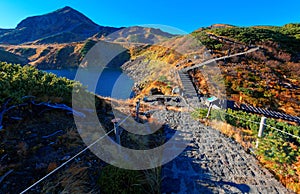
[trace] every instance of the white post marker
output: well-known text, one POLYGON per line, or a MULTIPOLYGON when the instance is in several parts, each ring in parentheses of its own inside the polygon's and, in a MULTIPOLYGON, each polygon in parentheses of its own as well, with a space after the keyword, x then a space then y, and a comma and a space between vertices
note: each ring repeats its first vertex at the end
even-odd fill
POLYGON ((206 119, 209 117, 212 107, 213 106, 211 102, 210 102, 208 110, 206 117, 206 119))
POLYGON ((266 124, 266 117, 263 116, 261 119, 260 125, 258 133, 258 137, 256 143, 256 148, 258 148, 259 144, 259 139, 263 137, 263 132, 265 128, 266 124))

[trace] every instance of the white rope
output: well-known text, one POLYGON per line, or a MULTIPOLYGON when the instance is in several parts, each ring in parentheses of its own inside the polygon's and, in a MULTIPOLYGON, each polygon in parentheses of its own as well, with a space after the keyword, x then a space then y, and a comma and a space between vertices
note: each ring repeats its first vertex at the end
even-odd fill
POLYGON ((261 125, 260 124, 260 122, 258 122, 254 121, 241 118, 230 114, 226 112, 223 112, 226 114, 233 117, 240 119, 240 120, 249 121, 253 123, 261 125))
POLYGON ((129 115, 118 124, 119 126, 125 122, 131 115, 129 115))
POLYGON ((19 194, 23 194, 28 191, 35 186, 54 173, 60 169, 74 159, 80 155, 91 147, 97 143, 109 134, 115 130, 113 129, 107 133, 103 136, 98 139, 87 147, 75 155, 67 161, 62 164, 58 167, 46 175, 42 178, 26 189, 19 194))
MULTIPOLYGON (((78 153, 68 160, 52 171, 46 175, 36 182, 26 189, 19 194, 23 194, 25 193, 37 185, 44 180, 57 171, 67 164, 80 155, 93 146, 105 137, 109 135, 110 133, 114 131, 114 129, 111 130, 107 133, 88 146, 84 149, 78 153)), ((122 124, 126 120, 132 115, 129 115, 118 125, 122 124)))
POLYGON ((300 139, 300 137, 289 133, 282 130, 276 128, 269 125, 263 124, 266 126, 271 128, 275 130, 283 133, 291 136, 295 138, 300 139))

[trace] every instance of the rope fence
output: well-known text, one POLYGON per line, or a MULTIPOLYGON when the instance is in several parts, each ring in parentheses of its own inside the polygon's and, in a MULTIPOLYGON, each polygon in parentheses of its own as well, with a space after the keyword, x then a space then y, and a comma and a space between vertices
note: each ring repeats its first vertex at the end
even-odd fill
MULTIPOLYGON (((262 121, 264 117, 265 119, 267 118, 263 116, 261 122, 257 122, 249 119, 245 119, 228 113, 224 111, 224 112, 220 113, 222 114, 226 114, 227 115, 238 119, 241 120, 248 122, 249 122, 259 125, 259 129, 262 131, 259 131, 258 136, 260 139, 262 136, 263 132, 265 128, 266 127, 270 127, 268 128, 273 129, 279 132, 292 137, 298 139, 300 139, 300 137, 295 135, 282 130, 272 126, 265 123, 265 120, 263 123, 262 121)), ((209 109, 207 116, 210 114, 210 110, 209 109)), ((258 147, 258 146, 259 145, 255 146, 258 147)))
MULTIPOLYGON (((119 126, 125 122, 131 115, 126 116, 122 121, 118 121, 116 125, 115 124, 113 129, 112 129, 104 135, 99 138, 91 144, 72 157, 70 159, 63 163, 52 171, 37 181, 29 187, 20 193, 23 194, 29 191, 36 186, 53 174, 65 166, 80 155, 82 154, 100 141, 111 133, 115 131, 117 139, 117 135, 121 135, 116 132, 118 127, 119 126)), ((222 111, 221 115, 222 114, 224 114, 234 118, 259 125, 259 127, 258 138, 256 144, 256 149, 258 146, 258 139, 260 138, 262 138, 263 130, 267 127, 268 127, 286 135, 290 136, 294 138, 300 139, 300 137, 282 130, 272 126, 268 125, 265 123, 266 119, 267 118, 263 116, 261 119, 261 122, 254 121, 249 119, 242 118, 222 111)), ((196 108, 191 106, 190 105, 184 97, 181 98, 188 107, 188 109, 196 110, 196 108)), ((211 107, 208 111, 206 118, 210 115, 211 109, 211 107)))
MULTIPOLYGON (((55 169, 40 179, 29 187, 22 191, 20 194, 23 194, 27 192, 36 186, 50 176, 56 172, 69 163, 83 153, 89 149, 111 133, 115 131, 115 128, 114 128, 108 132, 107 133, 96 140, 88 146, 75 155, 55 169)), ((131 115, 128 115, 127 117, 122 120, 119 124, 119 125, 125 122, 131 115)))

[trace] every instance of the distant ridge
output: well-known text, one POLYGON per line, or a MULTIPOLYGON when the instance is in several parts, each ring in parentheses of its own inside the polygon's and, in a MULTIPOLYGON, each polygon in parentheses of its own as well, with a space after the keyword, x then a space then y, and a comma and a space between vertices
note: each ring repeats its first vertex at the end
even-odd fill
MULTIPOLYGON (((170 34, 159 29, 137 26, 131 26, 133 27, 124 28, 120 30, 105 37, 104 40, 116 42, 130 42, 135 43, 154 44, 163 41, 170 38, 174 37, 175 35, 170 34)), ((99 37, 99 35, 96 36, 99 37)))

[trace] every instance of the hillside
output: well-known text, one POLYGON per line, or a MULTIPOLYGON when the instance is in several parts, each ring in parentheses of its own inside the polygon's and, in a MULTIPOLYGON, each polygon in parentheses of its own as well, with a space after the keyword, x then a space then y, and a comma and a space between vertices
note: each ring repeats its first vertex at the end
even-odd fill
MULTIPOLYGON (((232 58, 218 63, 223 74, 227 90, 227 96, 236 101, 241 101, 259 107, 266 107, 273 110, 279 110, 294 115, 300 115, 300 100, 299 96, 300 92, 300 78, 299 80, 300 54, 300 25, 296 24, 288 24, 281 27, 263 27, 265 26, 242 28, 236 27, 213 29, 206 29, 202 31, 193 33, 194 36, 205 41, 202 42, 210 49, 213 56, 216 57, 241 52, 255 46, 259 46, 261 50, 244 56, 232 58)), ((198 75, 194 74, 201 81, 203 77, 199 71, 198 75)), ((204 94, 208 94, 208 90, 202 90, 204 94)), ((199 88, 205 88, 200 83, 199 88)))
POLYGON ((0 36, 10 32, 14 29, 4 29, 0 28, 0 36))
MULTIPOLYGON (((99 41, 117 42, 122 45, 130 42, 146 44, 151 44, 165 40, 174 36, 159 29, 140 27, 117 28, 101 26, 97 24, 81 13, 68 6, 50 13, 38 16, 28 17, 20 22, 15 29, 0 29, 0 46, 1 50, 0 61, 4 61, 12 63, 23 64, 27 63, 41 69, 58 69, 78 67, 81 62, 91 47, 95 45, 99 41)), ((119 66, 123 64, 125 60, 121 59, 119 66)))
MULTIPOLYGON (((133 36, 140 37, 134 41, 134 43, 149 44, 153 44, 169 38, 175 36, 155 29, 139 27, 134 27, 132 28, 130 27, 116 32, 106 37, 96 38, 95 36, 84 41, 78 42, 67 43, 57 44, 40 44, 36 42, 31 44, 11 45, 0 45, 0 49, 2 49, 3 53, 0 57, 0 60, 12 63, 18 63, 22 64, 27 63, 36 67, 39 69, 61 69, 74 68, 78 67, 90 49, 100 41, 105 42, 109 42, 106 44, 114 46, 110 49, 121 47, 125 50, 128 49, 128 44, 133 36), (138 28, 140 32, 135 31, 138 28), (124 33, 125 29, 128 32, 124 33), (22 62, 19 60, 22 59, 22 62)), ((130 56, 129 57, 125 52, 124 55, 117 58, 109 65, 120 66, 124 63, 129 60, 130 56)))
MULTIPOLYGON (((202 100, 212 96, 235 101, 237 105, 251 105, 256 108, 261 108, 265 110, 271 110, 300 117, 300 50, 299 46, 300 24, 288 24, 281 27, 264 26, 246 27, 239 27, 227 25, 215 25, 205 28, 201 28, 187 36, 174 38, 158 45, 131 49, 132 60, 127 63, 122 67, 136 80, 135 91, 138 97, 147 99, 150 94, 159 94, 172 95, 172 89, 180 84, 174 72, 187 67, 191 67, 214 58, 228 56, 260 48, 254 52, 221 60, 216 63, 210 62, 200 68, 188 71, 190 78, 182 78, 182 81, 192 82, 202 100), (189 46, 198 45, 189 49, 182 43, 187 42, 189 46), (225 91, 220 90, 225 85, 225 91)), ((253 114, 245 111, 225 110, 212 110, 208 118, 208 107, 198 108, 194 105, 195 110, 193 114, 195 119, 220 131, 241 144, 245 149, 254 154, 262 165, 272 172, 281 183, 295 192, 300 193, 299 172, 300 157, 299 134, 299 124, 295 122, 289 122, 285 119, 272 119, 267 116, 267 125, 262 137, 258 140, 257 136, 262 114, 253 114), (255 147, 255 141, 260 141, 259 148, 255 147)), ((201 143, 201 147, 208 141, 210 145, 216 143, 207 139, 201 143)), ((188 101, 195 102, 189 94, 185 95, 188 101)), ((177 163, 175 161, 171 168, 175 168, 177 163)), ((195 88, 187 86, 188 89, 195 88)))
POLYGON ((1 61, 6 61, 4 62, 19 64, 24 65, 28 63, 30 61, 27 58, 13 53, 3 50, 0 49, 0 57, 1 61))
POLYGON ((6 55, 0 58, 2 62, 3 61, 14 63, 18 63, 17 59, 8 61, 4 58, 8 56, 8 55, 12 55, 16 56, 20 58, 26 59, 26 63, 36 67, 40 69, 56 69, 69 68, 78 67, 80 63, 81 58, 83 58, 81 51, 85 44, 83 43, 72 43, 70 44, 58 44, 36 45, 4 45, 0 46, 6 53, 6 55))
MULTIPOLYGON (((125 118, 134 109, 133 102, 102 98, 87 91, 80 83, 64 78, 60 78, 53 74, 40 71, 33 67, 29 66, 22 67, 16 64, 9 64, 0 62, 0 91, 0 178, 0 187, 1 193, 19 193, 41 178, 55 169, 60 165, 66 166, 53 175, 49 179, 33 188, 30 192, 37 193, 59 193, 63 192, 72 193, 98 193, 102 191, 106 193, 124 191, 128 193, 141 193, 152 188, 156 190, 160 190, 159 186, 149 180, 155 176, 159 179, 160 175, 153 171, 144 170, 136 171, 121 169, 108 164, 98 158, 92 150, 88 150, 66 165, 67 160, 89 145, 83 138, 88 137, 89 141, 99 141, 101 136, 113 141, 115 136, 112 132, 113 124, 111 120, 117 116, 125 118), (83 121, 85 133, 77 131, 83 121), (122 181, 115 183, 115 177, 122 177, 122 181), (91 118, 96 115, 95 123, 91 118), (76 99, 72 98, 72 94, 76 94, 76 99), (87 108, 94 107, 95 111, 87 108), (126 181, 127 188, 123 187, 126 181), (87 117, 87 120, 80 120, 87 117)), ((122 145, 132 149, 150 149, 164 141, 160 128, 157 132, 146 137, 137 137, 124 131, 122 137, 122 145)), ((149 110, 149 105, 144 105, 142 110, 149 110)), ((133 113, 130 124, 135 123, 133 113)), ((150 126, 155 123, 149 119, 150 126)))
MULTIPOLYGON (((143 66, 142 71, 148 71, 144 68, 152 69, 151 61, 157 61, 164 62, 155 70, 158 72, 170 72, 169 68, 180 68, 194 65, 211 58, 215 58, 245 51, 251 48, 259 46, 260 50, 256 52, 242 56, 233 58, 218 62, 218 66, 222 73, 226 88, 226 97, 230 99, 255 106, 283 112, 297 116, 300 116, 300 81, 299 77, 300 73, 300 46, 300 26, 297 24, 288 24, 281 27, 260 26, 258 27, 247 27, 241 28, 228 25, 216 25, 206 28, 202 28, 189 35, 200 41, 207 49, 194 49, 198 52, 186 52, 191 54, 187 55, 180 54, 174 55, 174 48, 178 50, 173 44, 167 44, 164 48, 157 46, 156 48, 153 46, 141 51, 139 49, 133 50, 134 61, 130 62, 125 66, 130 67, 131 74, 139 73, 138 66, 143 66)), ((200 91, 200 95, 208 96, 217 95, 217 90, 215 86, 211 85, 201 72, 201 68, 189 74, 195 79, 194 83, 200 91)), ((141 93, 147 93, 155 81, 152 76, 145 76, 140 80, 142 87, 139 87, 141 93)), ((163 75, 168 77, 160 87, 168 87, 166 83, 175 81, 173 77, 163 73, 156 77, 156 82, 163 75)), ((213 79, 220 79, 215 77, 211 71, 213 79)), ((154 75, 149 72, 145 74, 154 75)), ((177 42, 173 40, 169 42, 177 42)))

